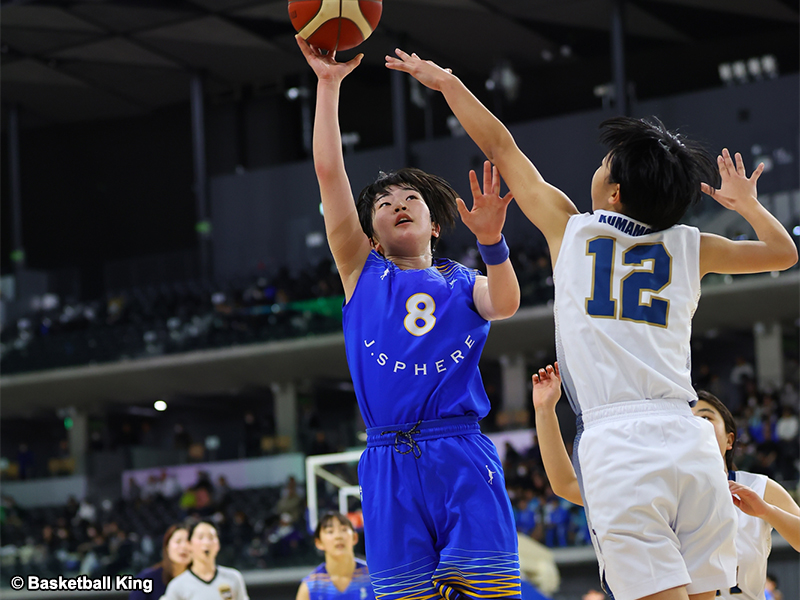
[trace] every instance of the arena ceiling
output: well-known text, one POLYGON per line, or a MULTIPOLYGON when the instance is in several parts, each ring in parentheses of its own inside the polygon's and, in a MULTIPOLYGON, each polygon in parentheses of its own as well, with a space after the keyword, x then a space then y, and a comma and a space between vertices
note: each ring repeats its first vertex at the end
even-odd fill
MULTIPOLYGON (((24 126, 143 115, 161 107, 188 101, 191 75, 199 71, 205 73, 208 93, 233 94, 244 85, 261 90, 281 91, 290 77, 308 69, 295 45, 285 0, 105 0, 61 1, 16 0, 3 3, 0 12, 2 102, 20 105, 24 126)), ((368 64, 381 65, 384 54, 400 44, 463 73, 488 74, 499 59, 507 59, 522 73, 547 63, 579 61, 609 55, 610 0, 385 0, 383 16, 377 31, 362 47, 368 64)), ((748 59, 746 40, 757 38, 788 41, 790 55, 797 54, 798 6, 796 0, 626 0, 625 5, 626 44, 630 53, 654 51, 653 61, 658 63, 658 52, 673 53, 690 46, 714 52, 727 48, 731 59, 748 59)), ((653 64, 652 77, 662 77, 658 64, 653 64)))

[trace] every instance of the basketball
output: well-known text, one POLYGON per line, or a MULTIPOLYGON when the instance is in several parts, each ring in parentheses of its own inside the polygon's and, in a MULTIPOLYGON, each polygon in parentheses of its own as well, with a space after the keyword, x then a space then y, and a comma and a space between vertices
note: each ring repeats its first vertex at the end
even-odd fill
POLYGON ((382 0, 289 0, 288 7, 291 22, 302 38, 312 45, 328 51, 342 51, 356 47, 369 37, 377 26, 382 12, 382 0))

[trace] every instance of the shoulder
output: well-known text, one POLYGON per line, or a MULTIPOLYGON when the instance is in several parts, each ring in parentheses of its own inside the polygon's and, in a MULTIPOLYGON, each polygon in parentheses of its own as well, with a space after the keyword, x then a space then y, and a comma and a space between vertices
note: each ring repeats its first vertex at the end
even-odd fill
POLYGON ((136 578, 143 579, 160 579, 163 573, 163 567, 159 566, 157 567, 150 567, 142 571, 136 575, 136 578))
POLYGON ((480 271, 466 266, 453 260, 446 258, 436 258, 433 262, 433 266, 445 279, 449 280, 455 278, 460 278, 465 279, 472 284, 477 277, 483 275, 480 271))
POLYGON ((222 566, 217 566, 217 570, 219 575, 223 575, 228 577, 239 578, 243 577, 240 571, 234 568, 222 566))
POLYGON ((308 585, 312 585, 317 582, 328 577, 326 568, 324 562, 318 566, 310 573, 303 578, 302 582, 308 585))

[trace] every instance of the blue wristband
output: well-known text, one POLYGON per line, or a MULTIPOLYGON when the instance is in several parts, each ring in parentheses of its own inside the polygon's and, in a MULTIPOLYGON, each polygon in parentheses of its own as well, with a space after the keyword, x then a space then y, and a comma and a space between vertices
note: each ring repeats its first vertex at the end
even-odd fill
POLYGON ((477 243, 480 254, 484 262, 488 266, 492 266, 504 263, 509 257, 509 249, 504 237, 501 234, 501 239, 498 243, 491 245, 484 245, 477 243))

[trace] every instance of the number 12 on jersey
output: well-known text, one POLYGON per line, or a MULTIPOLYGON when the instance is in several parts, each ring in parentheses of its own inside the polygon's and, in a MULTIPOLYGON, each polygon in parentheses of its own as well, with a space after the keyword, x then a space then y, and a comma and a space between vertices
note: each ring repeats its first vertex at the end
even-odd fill
POLYGON ((597 237, 588 241, 586 254, 593 257, 592 295, 586 299, 586 313, 594 318, 610 318, 638 322, 661 327, 668 327, 669 300, 654 296, 666 288, 671 280, 672 257, 661 242, 634 245, 622 253, 622 264, 629 266, 642 266, 642 269, 635 269, 621 280, 619 295, 621 307, 618 315, 617 307, 618 301, 614 298, 613 279, 616 255, 616 239, 609 237, 597 237), (651 292, 650 300, 645 302, 642 297, 643 292, 651 292))

